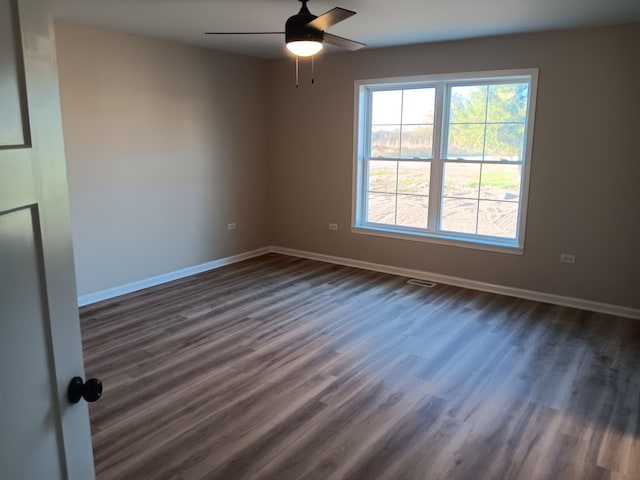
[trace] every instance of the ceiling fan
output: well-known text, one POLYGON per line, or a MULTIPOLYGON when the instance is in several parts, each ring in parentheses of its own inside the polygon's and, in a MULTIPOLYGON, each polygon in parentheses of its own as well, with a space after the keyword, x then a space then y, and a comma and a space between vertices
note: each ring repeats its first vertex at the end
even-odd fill
POLYGON ((302 57, 312 56, 320 51, 323 47, 323 43, 329 44, 349 50, 357 50, 366 46, 365 44, 327 33, 326 29, 356 14, 356 12, 342 8, 336 7, 319 16, 313 15, 307 7, 308 0, 298 0, 303 4, 298 14, 292 16, 285 22, 285 32, 204 32, 210 35, 235 35, 256 34, 261 35, 284 34, 287 49, 297 56, 302 57))

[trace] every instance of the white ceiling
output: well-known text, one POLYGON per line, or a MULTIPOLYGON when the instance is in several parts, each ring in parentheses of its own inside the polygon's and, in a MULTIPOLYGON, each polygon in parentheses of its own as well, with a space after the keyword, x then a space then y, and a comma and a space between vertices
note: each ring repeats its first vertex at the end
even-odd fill
MULTIPOLYGON (((308 6, 312 13, 319 15, 337 6, 356 11, 356 15, 329 29, 331 33, 366 43, 369 48, 520 32, 535 31, 625 23, 640 21, 640 0, 310 0, 308 6)), ((276 35, 211 36, 202 34, 206 31, 283 31, 286 18, 297 13, 301 4, 296 0, 53 0, 56 18, 66 22, 102 27, 107 29, 134 33, 265 58, 285 57, 284 36, 276 35)))

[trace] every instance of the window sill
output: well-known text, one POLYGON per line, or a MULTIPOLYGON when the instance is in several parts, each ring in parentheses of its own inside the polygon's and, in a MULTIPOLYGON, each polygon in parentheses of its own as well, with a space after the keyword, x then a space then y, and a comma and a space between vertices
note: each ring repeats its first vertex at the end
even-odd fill
POLYGON ((431 234, 420 232, 408 232, 391 228, 382 227, 369 225, 365 226, 352 226, 351 230, 353 233, 378 236, 406 240, 439 244, 444 245, 509 254, 520 255, 524 255, 524 248, 513 243, 505 242, 475 239, 459 237, 440 234, 431 234))

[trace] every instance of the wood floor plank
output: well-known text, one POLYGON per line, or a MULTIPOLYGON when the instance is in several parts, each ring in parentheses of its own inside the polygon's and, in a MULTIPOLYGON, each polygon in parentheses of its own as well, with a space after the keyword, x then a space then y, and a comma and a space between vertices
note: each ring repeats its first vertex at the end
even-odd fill
POLYGON ((104 398, 89 407, 98 480, 329 479, 417 479, 603 479, 628 480, 640 478, 640 321, 442 285, 429 288, 406 284, 406 278, 275 254, 271 254, 81 308, 81 318, 87 375, 103 378, 104 398))

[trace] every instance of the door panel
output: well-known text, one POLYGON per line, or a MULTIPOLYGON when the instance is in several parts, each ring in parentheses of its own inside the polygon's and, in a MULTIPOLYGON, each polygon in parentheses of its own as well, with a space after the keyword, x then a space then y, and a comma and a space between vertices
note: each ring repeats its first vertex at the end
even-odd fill
POLYGON ((68 196, 57 78, 54 36, 49 4, 46 0, 0 0, 0 386, 0 477, 15 480, 71 479, 90 480, 95 478, 87 406, 84 401, 75 405, 69 404, 66 397, 67 387, 73 376, 84 377, 72 249, 68 196))
POLYGON ((18 479, 33 478, 62 479, 61 445, 56 433, 59 423, 55 384, 52 380, 52 352, 49 334, 49 319, 42 301, 45 296, 41 274, 41 258, 40 243, 36 237, 37 217, 32 216, 33 208, 26 208, 0 214, 0 270, 4 279, 0 293, 0 303, 3 307, 3 334, 0 338, 0 376, 3 380, 3 387, 0 393, 0 405, 3 411, 13 412, 4 419, 0 436, 5 437, 5 432, 11 432, 11 438, 3 438, 0 470, 5 478, 18 479))
POLYGON ((12 146, 24 146, 25 142, 24 128, 27 124, 24 112, 26 100, 24 95, 25 87, 23 79, 22 56, 19 31, 16 27, 17 12, 14 3, 6 0, 1 0, 0 5, 0 106, 0 148, 12 146))
POLYGON ((6 211, 21 206, 28 205, 35 202, 35 192, 32 180, 33 176, 32 164, 30 160, 30 151, 25 149, 21 151, 11 150, 0 150, 0 172, 11 172, 11 175, 0 175, 0 211, 6 211))

